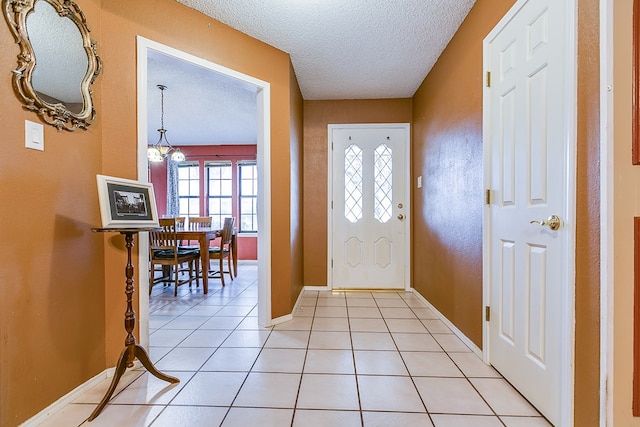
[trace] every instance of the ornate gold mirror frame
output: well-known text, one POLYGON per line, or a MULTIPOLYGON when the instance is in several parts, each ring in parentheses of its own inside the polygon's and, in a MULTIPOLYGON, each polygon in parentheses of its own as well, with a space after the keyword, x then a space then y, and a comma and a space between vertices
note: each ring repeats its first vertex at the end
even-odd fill
POLYGON ((77 129, 86 129, 95 119, 96 114, 93 102, 91 85, 101 70, 101 61, 96 51, 96 43, 90 39, 85 15, 72 0, 2 0, 5 19, 19 47, 17 58, 18 65, 13 71, 12 81, 15 92, 25 109, 36 112, 44 122, 54 126, 59 130, 73 131, 77 129))

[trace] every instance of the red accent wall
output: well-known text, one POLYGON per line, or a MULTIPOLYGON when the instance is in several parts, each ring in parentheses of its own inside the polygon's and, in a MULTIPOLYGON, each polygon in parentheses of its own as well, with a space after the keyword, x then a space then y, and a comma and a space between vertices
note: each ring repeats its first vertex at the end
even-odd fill
MULTIPOLYGON (((185 154, 187 162, 198 162, 200 177, 200 194, 205 196, 205 163, 213 161, 228 161, 235 165, 242 160, 256 160, 257 145, 213 145, 211 146, 179 146, 180 150, 185 154)), ((153 184, 158 212, 160 217, 166 214, 166 201, 167 177, 166 162, 160 163, 151 163, 149 168, 150 180, 153 184)), ((257 260, 257 237, 252 235, 238 235, 238 260, 257 260)), ((239 219, 239 204, 238 189, 236 185, 233 189, 233 216, 239 219)), ((208 216, 206 197, 200 197, 200 216, 208 216)), ((233 167, 233 181, 238 183, 237 168, 233 167)))

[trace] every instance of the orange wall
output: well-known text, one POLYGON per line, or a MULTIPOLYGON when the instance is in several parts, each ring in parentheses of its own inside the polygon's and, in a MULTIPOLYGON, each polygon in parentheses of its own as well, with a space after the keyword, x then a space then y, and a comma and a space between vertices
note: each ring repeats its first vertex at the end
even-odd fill
POLYGON ((304 101, 304 199, 303 203, 304 213, 304 284, 308 286, 327 286, 327 220, 328 149, 328 124, 383 123, 411 123, 412 107, 411 99, 377 99, 373 100, 304 101))
MULTIPOLYGON (((45 125, 45 153, 24 149, 24 119, 38 121, 36 114, 24 112, 12 91, 10 72, 16 65, 17 49, 6 25, 0 25, 0 69, 6 74, 0 83, 0 124, 3 130, 3 154, 0 158, 1 198, 15 208, 3 210, 0 218, 6 238, 15 243, 9 247, 3 244, 3 259, 8 260, 2 267, 3 294, 0 303, 0 426, 15 426, 116 362, 124 342, 123 316, 125 309, 123 270, 126 258, 121 236, 116 234, 102 235, 89 232, 100 221, 95 176, 99 173, 130 178, 137 177, 137 104, 136 35, 142 36, 269 82, 271 86, 272 208, 272 234, 277 240, 276 250, 298 248, 301 230, 290 228, 291 194, 291 169, 279 167, 290 162, 289 150, 301 142, 301 135, 291 135, 290 121, 293 114, 301 114, 300 102, 290 107, 292 87, 298 89, 292 80, 289 55, 236 31, 172 0, 105 1, 95 0, 75 0, 85 13, 105 67, 93 87, 98 118, 88 131, 60 132, 45 125)), ((291 294, 292 278, 300 274, 301 260, 294 257, 282 268, 280 258, 274 256, 271 271, 274 317, 290 313, 294 302, 291 294)))
POLYGON ((599 397, 597 392, 599 385, 600 343, 599 339, 600 317, 600 175, 600 136, 599 31, 599 0, 580 0, 578 12, 578 62, 577 195, 576 206, 577 212, 576 235, 576 324, 575 397, 574 426, 598 426, 599 408, 599 397))
MULTIPOLYGON (((413 209, 413 286, 480 348, 482 343, 482 117, 482 40, 513 4, 514 0, 478 0, 471 12, 414 97, 412 168, 412 183, 421 174, 424 184, 422 190, 414 190, 413 209)), ((579 0, 579 81, 577 201, 577 248, 576 295, 575 426, 598 426, 599 350, 599 114, 598 0, 579 0)))
MULTIPOLYGON (((0 120, 3 154, 0 158, 0 199, 6 208, 0 211, 0 221, 4 244, 0 246, 2 262, 0 277, 2 292, 0 302, 0 426, 15 426, 105 368, 105 349, 104 262, 103 236, 89 231, 100 222, 95 175, 102 171, 101 161, 103 113, 99 107, 102 96, 101 84, 94 86, 94 98, 98 106, 98 118, 88 131, 65 132, 48 125, 44 126, 44 152, 24 149, 24 120, 39 122, 37 115, 23 110, 12 89, 11 72, 17 65, 18 48, 3 20, 0 26, 0 120)), ((99 0, 84 0, 82 6, 95 39, 101 39, 100 6, 99 0)))
POLYGON ((482 176, 482 43, 484 38, 513 4, 514 0, 479 0, 414 96, 412 168, 412 182, 423 175, 423 188, 414 190, 413 207, 413 233, 412 244, 413 286, 480 348, 482 343, 482 211, 483 205, 482 176))

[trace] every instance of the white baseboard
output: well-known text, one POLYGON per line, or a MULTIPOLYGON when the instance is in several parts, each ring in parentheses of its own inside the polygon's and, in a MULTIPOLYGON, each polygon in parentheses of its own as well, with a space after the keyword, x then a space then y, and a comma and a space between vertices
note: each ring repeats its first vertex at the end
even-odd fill
POLYGON ((460 339, 479 357, 483 360, 482 350, 474 343, 451 322, 441 313, 427 300, 418 292, 412 287, 411 290, 415 296, 419 298, 430 310, 434 312, 443 323, 445 323, 448 328, 460 339))
POLYGON ((34 427, 44 422, 49 417, 71 403, 84 393, 105 379, 113 377, 115 371, 115 367, 105 370, 74 389, 47 407, 31 418, 20 425, 20 427, 34 427))
POLYGON ((303 291, 307 290, 312 291, 329 291, 332 289, 327 286, 304 286, 303 289, 303 291))

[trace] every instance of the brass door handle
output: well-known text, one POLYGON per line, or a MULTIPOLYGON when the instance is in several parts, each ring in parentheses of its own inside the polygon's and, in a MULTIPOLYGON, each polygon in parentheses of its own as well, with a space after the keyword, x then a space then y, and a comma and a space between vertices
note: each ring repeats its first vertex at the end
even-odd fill
POLYGON ((398 214, 397 217, 400 221, 404 220, 404 215, 402 214, 398 214))
POLYGON ((557 230, 560 228, 561 222, 560 218, 556 215, 552 215, 546 220, 541 220, 543 221, 535 220, 531 220, 530 222, 531 224, 536 223, 542 226, 547 226, 552 230, 557 230))

